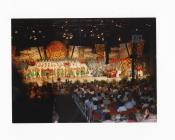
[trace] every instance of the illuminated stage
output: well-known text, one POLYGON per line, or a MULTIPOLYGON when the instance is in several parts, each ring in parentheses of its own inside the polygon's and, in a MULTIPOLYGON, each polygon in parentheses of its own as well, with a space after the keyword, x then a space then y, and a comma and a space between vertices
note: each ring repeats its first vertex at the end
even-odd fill
MULTIPOLYGON (((122 44, 118 47, 111 48, 111 52, 109 55, 109 62, 110 63, 106 64, 105 44, 95 44, 95 53, 93 53, 93 49, 89 47, 75 46, 68 46, 68 50, 63 43, 59 41, 52 41, 47 45, 46 52, 47 60, 42 59, 40 58, 44 58, 44 50, 42 47, 37 49, 35 47, 21 51, 19 56, 14 55, 13 60, 17 67, 22 68, 19 70, 23 76, 23 78, 25 83, 30 83, 37 82, 40 86, 44 82, 52 83, 56 83, 59 78, 62 82, 68 80, 73 82, 77 81, 83 82, 88 81, 88 82, 96 80, 99 81, 103 80, 106 81, 119 81, 124 78, 131 78, 131 58, 128 57, 131 52, 132 47, 132 43, 130 42, 122 44), (127 44, 127 49, 126 47, 127 44)), ((145 67, 143 62, 139 62, 135 67, 135 72, 141 79, 144 75, 144 71, 145 67)), ((141 55, 144 45, 143 41, 138 44, 138 53, 141 55)))

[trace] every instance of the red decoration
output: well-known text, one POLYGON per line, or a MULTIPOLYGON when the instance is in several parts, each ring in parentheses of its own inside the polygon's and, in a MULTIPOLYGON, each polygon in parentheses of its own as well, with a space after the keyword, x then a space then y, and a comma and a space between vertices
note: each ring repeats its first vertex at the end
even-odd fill
POLYGON ((68 62, 64 63, 64 66, 70 66, 70 64, 71 63, 68 62))
POLYGON ((53 41, 51 42, 50 42, 46 50, 47 56, 49 59, 60 58, 62 59, 63 58, 66 56, 66 48, 64 44, 62 42, 58 41, 53 41))
POLYGON ((120 59, 116 58, 112 58, 110 59, 110 63, 122 62, 120 61, 124 62, 128 62, 129 59, 127 58, 118 58, 120 59))
POLYGON ((137 71, 142 71, 143 69, 144 68, 140 65, 136 66, 136 68, 137 71))
POLYGON ((35 62, 34 61, 30 61, 29 60, 28 65, 33 66, 35 65, 35 62))

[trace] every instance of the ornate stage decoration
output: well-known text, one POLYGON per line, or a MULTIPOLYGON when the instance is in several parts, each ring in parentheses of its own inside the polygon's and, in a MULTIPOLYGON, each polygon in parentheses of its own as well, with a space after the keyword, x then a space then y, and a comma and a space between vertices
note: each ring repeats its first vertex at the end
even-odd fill
POLYGON ((52 41, 52 43, 51 41, 47 47, 46 52, 48 59, 52 59, 50 60, 57 59, 64 59, 66 55, 66 48, 64 44, 62 42, 58 41, 52 41))
MULTIPOLYGON (((44 56, 44 51, 43 46, 39 48, 42 59, 40 59, 38 48, 34 47, 20 52, 20 56, 14 58, 19 62, 19 70, 23 75, 25 80, 36 81, 36 80, 45 81, 57 81, 58 78, 65 79, 65 78, 69 79, 74 78, 82 79, 87 77, 92 79, 97 78, 116 78, 123 79, 121 78, 131 77, 131 58, 129 57, 131 53, 131 47, 132 47, 131 43, 122 44, 118 47, 111 48, 109 56, 109 64, 105 64, 105 46, 102 44, 95 44, 95 52, 91 47, 75 46, 69 46, 69 52, 63 43, 59 41, 53 41, 46 47, 47 60, 45 61, 43 60, 44 56)), ((145 68, 142 64, 137 63, 135 70, 138 77, 143 76, 143 72, 145 68)), ((141 57, 144 46, 144 42, 140 42, 136 51, 138 57, 141 57)))

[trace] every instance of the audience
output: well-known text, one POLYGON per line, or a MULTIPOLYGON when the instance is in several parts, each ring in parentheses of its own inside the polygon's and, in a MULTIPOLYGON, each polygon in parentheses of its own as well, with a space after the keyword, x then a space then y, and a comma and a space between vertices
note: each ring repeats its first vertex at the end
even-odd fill
POLYGON ((122 83, 117 84, 112 82, 108 83, 109 82, 101 81, 87 82, 81 83, 78 81, 74 83, 70 82, 71 81, 61 82, 59 79, 58 82, 54 84, 44 83, 42 87, 39 87, 36 83, 29 85, 29 91, 28 97, 31 99, 43 99, 48 98, 53 95, 56 96, 63 95, 72 94, 74 100, 78 101, 79 108, 85 113, 89 121, 110 122, 124 122, 122 121, 131 122, 156 122, 156 95, 155 90, 151 84, 151 83, 143 81, 142 82, 133 84, 127 83, 124 84, 122 83))
POLYGON ((85 83, 81 83, 77 82, 73 84, 72 85, 73 90, 73 95, 76 96, 83 105, 86 106, 87 110, 91 110, 92 111, 91 116, 88 117, 92 119, 91 122, 95 118, 93 117, 98 115, 99 121, 105 121, 105 118, 106 114, 114 115, 121 114, 123 118, 128 119, 128 121, 134 122, 139 121, 139 122, 144 121, 156 121, 156 98, 154 90, 151 84, 147 82, 142 82, 135 84, 132 85, 127 83, 128 84, 120 84, 118 85, 110 83, 104 82, 94 81, 96 82, 85 83), (138 116, 142 116, 142 120, 138 116), (147 111, 145 111, 146 109, 147 107, 147 111), (147 115, 147 117, 144 116, 147 115), (139 118, 138 120, 136 119, 139 118))

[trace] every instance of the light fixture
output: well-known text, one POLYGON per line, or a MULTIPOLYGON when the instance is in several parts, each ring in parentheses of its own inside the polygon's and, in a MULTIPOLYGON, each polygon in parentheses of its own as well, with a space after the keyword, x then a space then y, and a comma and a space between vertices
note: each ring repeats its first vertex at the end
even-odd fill
POLYGON ((82 32, 85 30, 81 29, 81 33, 82 32))
POLYGON ((35 30, 32 30, 32 33, 35 33, 35 30))
POLYGON ((118 41, 121 41, 121 38, 119 36, 118 41))
POLYGON ((18 32, 19 31, 15 30, 15 34, 18 34, 18 32))
POLYGON ((103 20, 101 20, 100 23, 101 26, 103 24, 103 20))
POLYGON ((66 33, 63 33, 63 36, 61 37, 65 38, 66 37, 66 33))
POLYGON ((149 24, 145 24, 145 26, 151 27, 151 25, 149 24))
POLYGON ((71 33, 65 32, 64 32, 62 36, 63 38, 68 39, 72 39, 73 38, 73 34, 70 32, 71 33))
POLYGON ((118 24, 114 25, 119 28, 122 28, 122 26, 118 24))
POLYGON ((100 34, 97 34, 97 38, 100 38, 100 34))
POLYGON ((71 33, 69 33, 69 39, 72 39, 73 38, 73 34, 71 33))

